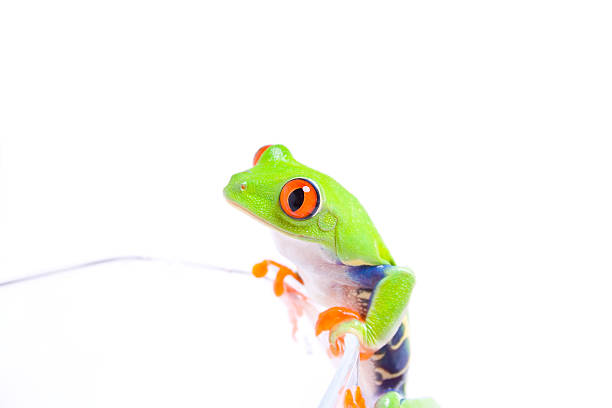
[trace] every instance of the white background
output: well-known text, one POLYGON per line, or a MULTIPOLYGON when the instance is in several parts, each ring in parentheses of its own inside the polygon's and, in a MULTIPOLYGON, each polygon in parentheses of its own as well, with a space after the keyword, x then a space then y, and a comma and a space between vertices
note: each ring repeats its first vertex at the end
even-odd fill
MULTIPOLYGON (((334 176, 359 198, 374 220, 396 260, 417 272, 417 283, 410 306, 413 353, 409 387, 411 396, 433 395, 443 407, 610 407, 612 373, 610 276, 612 272, 612 102, 611 11, 607 1, 436 2, 274 1, 3 1, 0 5, 0 274, 2 279, 112 255, 141 254, 191 260, 244 269, 266 257, 280 260, 264 227, 227 205, 220 192, 232 173, 249 168, 253 154, 263 144, 284 143, 301 162, 334 176)), ((284 308, 264 283, 248 278, 178 266, 130 263, 101 267, 0 290, 0 407, 202 407, 209 406, 314 407, 333 371, 327 362, 292 342, 284 308)))

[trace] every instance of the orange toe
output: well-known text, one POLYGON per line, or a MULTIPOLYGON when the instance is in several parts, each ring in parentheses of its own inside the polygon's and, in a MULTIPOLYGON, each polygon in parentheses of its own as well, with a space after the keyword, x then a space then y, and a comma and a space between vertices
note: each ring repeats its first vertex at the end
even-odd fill
POLYGON ((356 319, 362 321, 363 321, 358 313, 351 309, 343 307, 332 307, 321 313, 319 315, 315 328, 315 334, 318 336, 321 332, 330 330, 338 324, 348 320, 356 319))
POLYGON ((285 285, 284 284, 284 280, 286 276, 291 276, 295 279, 302 284, 304 283, 301 277, 297 273, 286 267, 281 265, 276 265, 280 268, 276 276, 273 287, 274 287, 274 292, 276 296, 281 296, 284 292, 285 285))
MULTIPOLYGON (((315 328, 315 333, 317 336, 324 331, 330 331, 337 325, 345 321, 355 319, 364 322, 364 321, 358 313, 351 309, 343 307, 333 307, 319 314, 319 316, 315 328)), ((367 360, 374 354, 375 350, 367 349, 362 343, 360 350, 360 360, 367 360)), ((331 350, 332 355, 337 356, 342 355, 344 348, 344 341, 342 337, 336 341, 336 350, 331 350)))
POLYGON ((354 401, 351 391, 347 389, 345 392, 344 404, 344 408, 357 408, 357 407, 354 401))
POLYGON ((362 346, 360 353, 360 360, 364 361, 369 359, 374 355, 375 351, 376 350, 367 349, 363 347, 362 346))
POLYGON ((253 266, 252 271, 253 275, 258 278, 264 277, 267 274, 269 265, 273 265, 279 268, 273 286, 275 295, 280 296, 283 294, 285 289, 284 280, 287 276, 291 276, 295 279, 302 284, 304 283, 302 279, 298 274, 287 267, 274 261, 270 260, 265 260, 253 266))
POLYGON ((352 392, 348 388, 345 392, 344 403, 344 408, 366 408, 365 401, 363 397, 359 386, 357 386, 355 394, 355 398, 353 398, 352 392))
POLYGON ((364 399, 362 395, 361 390, 359 386, 357 386, 356 391, 355 397, 355 401, 357 405, 358 408, 366 408, 365 400, 364 399))
POLYGON ((252 273, 255 277, 260 278, 264 277, 267 274, 268 264, 269 261, 265 260, 253 266, 252 271, 252 273))

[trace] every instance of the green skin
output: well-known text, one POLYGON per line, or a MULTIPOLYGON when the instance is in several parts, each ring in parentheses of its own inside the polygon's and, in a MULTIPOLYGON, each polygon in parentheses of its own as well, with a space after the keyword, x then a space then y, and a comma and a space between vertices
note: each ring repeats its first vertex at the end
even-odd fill
MULTIPOLYGON (((344 264, 349 266, 366 265, 392 265, 385 270, 386 276, 377 284, 364 322, 355 319, 336 325, 330 332, 330 348, 335 349, 337 339, 348 333, 356 334, 364 348, 376 350, 388 343, 404 317, 415 280, 411 271, 405 268, 397 267, 390 253, 368 215, 356 198, 330 177, 297 162, 286 147, 279 145, 272 145, 264 152, 255 166, 247 171, 235 174, 224 190, 225 197, 232 203, 268 225, 297 239, 318 243, 326 248, 344 264), (279 197, 282 187, 293 178, 304 178, 316 182, 321 198, 319 209, 310 219, 294 219, 283 211, 279 203, 279 197)), ((422 400, 406 400, 400 403, 399 393, 391 392, 382 396, 376 403, 376 408, 425 407, 422 400)))

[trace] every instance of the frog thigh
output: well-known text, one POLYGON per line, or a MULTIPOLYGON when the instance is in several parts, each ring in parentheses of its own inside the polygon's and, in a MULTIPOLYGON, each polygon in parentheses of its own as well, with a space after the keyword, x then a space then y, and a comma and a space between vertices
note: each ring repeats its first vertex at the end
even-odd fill
POLYGON ((393 266, 385 268, 385 276, 376 285, 372 294, 371 300, 366 318, 367 334, 366 342, 368 346, 376 350, 386 344, 392 338, 402 321, 406 313, 409 300, 415 281, 414 275, 410 269, 393 266))

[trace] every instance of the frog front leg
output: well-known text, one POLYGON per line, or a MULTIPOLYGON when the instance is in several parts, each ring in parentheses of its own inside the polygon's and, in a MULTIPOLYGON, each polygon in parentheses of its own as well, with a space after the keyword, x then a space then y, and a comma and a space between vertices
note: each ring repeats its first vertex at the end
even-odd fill
POLYGON ((255 277, 260 278, 265 277, 268 271, 269 266, 272 265, 277 267, 278 271, 274 280, 273 286, 275 295, 280 297, 285 291, 286 287, 284 280, 287 276, 291 276, 303 285, 304 283, 301 277, 298 273, 283 265, 274 261, 270 260, 265 260, 253 266, 252 273, 255 277))
POLYGON ((369 358, 372 354, 390 341, 401 323, 406 313, 407 307, 415 281, 414 275, 409 269, 395 266, 390 266, 385 269, 385 275, 376 285, 372 294, 368 311, 364 320, 355 312, 347 308, 337 307, 329 309, 320 314, 316 327, 316 334, 330 330, 329 340, 332 353, 337 355, 340 351, 342 338, 349 333, 354 334, 360 341, 362 348, 362 359, 369 358))
POLYGON ((266 276, 268 272, 269 266, 274 266, 278 269, 273 284, 273 289, 276 296, 281 298, 286 305, 288 311, 290 322, 292 326, 292 335, 295 340, 298 327, 298 319, 306 312, 308 316, 316 316, 316 311, 313 305, 309 302, 307 297, 301 292, 290 285, 287 285, 284 281, 287 276, 290 276, 303 285, 304 283, 300 275, 295 271, 281 264, 271 260, 265 260, 253 266, 252 271, 253 275, 258 278, 262 278, 266 276))

